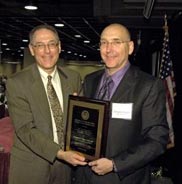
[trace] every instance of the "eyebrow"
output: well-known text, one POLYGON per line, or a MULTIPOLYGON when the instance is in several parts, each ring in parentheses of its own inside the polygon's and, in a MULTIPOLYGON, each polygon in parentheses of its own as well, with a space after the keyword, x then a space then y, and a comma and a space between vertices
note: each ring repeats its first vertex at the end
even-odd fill
MULTIPOLYGON (((55 42, 60 42, 56 40, 51 40, 46 43, 55 42)), ((40 41, 34 43, 41 43, 46 44, 44 42, 40 41)))
MULTIPOLYGON (((113 40, 114 41, 121 41, 125 40, 120 38, 112 38, 111 41, 113 40)), ((101 38, 100 41, 107 41, 107 39, 103 38, 101 38)), ((128 40, 129 41, 127 38, 126 40, 128 40)))

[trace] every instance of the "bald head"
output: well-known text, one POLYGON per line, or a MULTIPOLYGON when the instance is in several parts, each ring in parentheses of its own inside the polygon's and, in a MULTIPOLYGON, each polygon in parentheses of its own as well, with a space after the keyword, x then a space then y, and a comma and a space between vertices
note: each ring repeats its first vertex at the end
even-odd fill
POLYGON ((129 62, 128 57, 133 53, 134 47, 134 43, 135 42, 131 41, 130 34, 127 28, 124 26, 120 24, 114 23, 116 24, 111 24, 104 29, 101 34, 100 41, 100 51, 101 57, 107 69, 108 73, 112 75, 112 74, 116 72, 122 68, 129 62))
POLYGON ((125 41, 130 41, 131 38, 129 30, 124 26, 120 24, 116 23, 112 23, 114 24, 111 24, 104 29, 101 34, 101 40, 105 35, 110 34, 111 34, 112 31, 113 35, 113 37, 116 32, 118 36, 118 34, 119 34, 122 40, 125 41))

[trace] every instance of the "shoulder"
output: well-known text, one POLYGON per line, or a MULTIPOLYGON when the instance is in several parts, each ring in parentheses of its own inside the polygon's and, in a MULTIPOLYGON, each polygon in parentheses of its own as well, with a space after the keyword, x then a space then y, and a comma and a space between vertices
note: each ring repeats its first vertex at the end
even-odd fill
POLYGON ((139 80, 142 80, 144 82, 153 82, 157 81, 162 82, 162 80, 156 77, 149 73, 142 71, 139 67, 135 66, 130 66, 129 70, 128 71, 128 75, 132 76, 139 80))
POLYGON ((140 91, 146 92, 146 91, 150 92, 151 91, 155 91, 157 94, 159 91, 163 91, 165 94, 165 87, 163 81, 161 79, 154 76, 139 69, 138 67, 133 66, 128 70, 131 70, 127 72, 130 73, 127 75, 132 76, 130 79, 130 80, 134 85, 135 83, 135 87, 140 91))
POLYGON ((76 76, 81 75, 76 71, 71 69, 63 66, 59 67, 61 66, 58 66, 58 72, 65 76, 66 77, 72 76, 76 76))
POLYGON ((19 81, 23 81, 22 82, 27 80, 30 81, 32 80, 32 76, 35 76, 35 74, 38 74, 38 70, 35 64, 33 64, 25 68, 20 71, 17 72, 13 74, 9 77, 8 78, 7 82, 11 80, 19 81))
POLYGON ((66 67, 58 67, 58 69, 59 75, 62 80, 66 80, 68 82, 74 82, 74 80, 76 84, 76 81, 81 81, 81 76, 78 72, 73 70, 66 67))
POLYGON ((85 76, 85 80, 90 80, 88 79, 93 80, 94 80, 101 76, 103 75, 101 74, 103 74, 105 70, 103 69, 99 70, 98 70, 88 74, 85 76))
POLYGON ((153 92, 156 94, 162 91, 165 93, 165 88, 164 84, 162 80, 150 74, 143 71, 139 68, 134 66, 130 66, 130 67, 123 79, 123 82, 132 89, 135 90, 136 93, 139 94, 144 97, 145 95, 146 97, 149 93, 153 92))
POLYGON ((23 93, 29 91, 31 85, 36 81, 41 81, 40 75, 38 71, 38 70, 35 65, 30 65, 24 69, 14 74, 9 77, 8 78, 6 82, 7 91, 9 92, 13 92, 12 91, 17 94, 18 93, 23 93))

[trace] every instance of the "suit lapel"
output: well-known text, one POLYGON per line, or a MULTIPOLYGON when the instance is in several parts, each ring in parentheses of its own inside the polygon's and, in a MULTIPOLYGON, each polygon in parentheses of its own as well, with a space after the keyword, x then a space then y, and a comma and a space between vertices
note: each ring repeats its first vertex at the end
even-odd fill
POLYGON ((64 129, 66 132, 67 119, 67 115, 68 101, 68 97, 69 95, 72 91, 72 89, 68 81, 68 77, 65 72, 64 73, 60 67, 58 67, 59 76, 61 81, 62 92, 63 98, 63 102, 64 116, 63 115, 64 120, 63 118, 64 124, 64 129))
POLYGON ((98 86, 102 77, 103 74, 105 70, 101 70, 97 72, 95 76, 93 74, 93 78, 86 84, 90 84, 86 86, 85 85, 86 95, 87 93, 89 97, 94 98, 97 93, 98 86))
POLYGON ((118 86, 111 99, 111 101, 116 101, 114 102, 120 101, 124 101, 120 99, 128 99, 124 97, 128 95, 130 90, 133 89, 133 85, 134 86, 136 82, 137 74, 135 68, 136 67, 131 66, 130 67, 126 73, 123 78, 120 82, 118 86))
POLYGON ((70 94, 71 88, 69 84, 67 78, 68 80, 67 74, 66 76, 65 72, 62 71, 60 67, 58 69, 59 75, 61 82, 62 91, 63 99, 63 107, 65 112, 67 109, 67 105, 68 95, 70 94))
MULTIPOLYGON (((41 78, 40 74, 36 65, 35 64, 32 68, 32 72, 33 80, 31 85, 30 88, 32 92, 32 94, 34 98, 38 102, 37 105, 38 107, 39 105, 39 108, 40 112, 38 113, 42 114, 41 117, 45 118, 45 122, 51 122, 51 117, 48 101, 44 86, 41 78)), ((52 126, 51 123, 50 126, 52 126)))

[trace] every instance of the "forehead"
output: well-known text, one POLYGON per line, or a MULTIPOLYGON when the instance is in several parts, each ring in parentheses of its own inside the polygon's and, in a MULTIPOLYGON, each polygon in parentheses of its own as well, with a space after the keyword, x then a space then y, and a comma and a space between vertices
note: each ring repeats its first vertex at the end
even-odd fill
POLYGON ((48 39, 56 39, 56 36, 54 32, 48 29, 42 28, 43 29, 36 30, 33 35, 33 39, 35 40, 48 39))
POLYGON ((110 27, 106 27, 103 31, 101 35, 101 39, 118 39, 116 38, 123 39, 128 39, 129 37, 128 33, 127 33, 126 29, 122 28, 124 27, 116 26, 108 26, 110 27))

